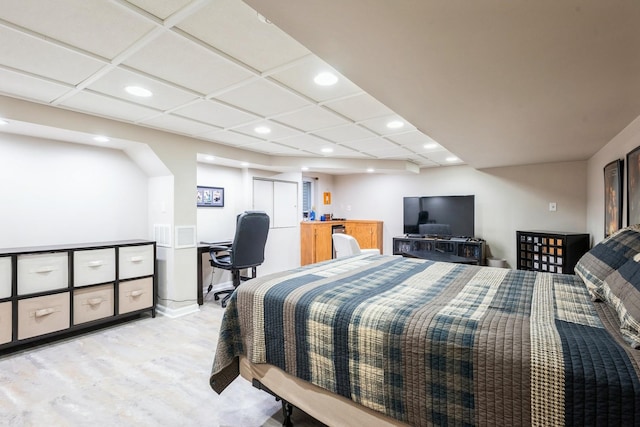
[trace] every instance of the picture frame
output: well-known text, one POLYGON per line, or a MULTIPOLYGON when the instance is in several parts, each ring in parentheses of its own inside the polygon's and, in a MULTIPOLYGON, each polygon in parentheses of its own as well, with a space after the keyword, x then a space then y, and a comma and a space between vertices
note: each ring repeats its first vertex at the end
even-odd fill
POLYGON ((627 225, 640 224, 640 146, 626 154, 627 172, 627 225))
POLYGON ((623 168, 624 162, 620 158, 611 162, 604 167, 604 202, 605 210, 604 214, 605 238, 622 228, 623 180, 623 168))
POLYGON ((197 207, 224 207, 224 188, 220 187, 197 186, 197 207))

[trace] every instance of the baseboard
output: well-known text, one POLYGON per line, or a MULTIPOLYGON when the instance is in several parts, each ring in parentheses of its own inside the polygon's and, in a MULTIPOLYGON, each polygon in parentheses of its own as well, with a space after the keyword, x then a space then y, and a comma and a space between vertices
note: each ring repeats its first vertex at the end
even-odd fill
POLYGON ((178 318, 187 315, 199 312, 199 307, 196 303, 183 307, 176 309, 170 308, 163 305, 157 305, 156 310, 159 314, 171 318, 178 318))

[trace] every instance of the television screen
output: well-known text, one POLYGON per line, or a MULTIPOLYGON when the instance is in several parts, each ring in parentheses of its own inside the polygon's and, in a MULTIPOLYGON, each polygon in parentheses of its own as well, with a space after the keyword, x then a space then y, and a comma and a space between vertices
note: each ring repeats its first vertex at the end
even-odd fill
POLYGON ((474 194, 464 196, 434 196, 404 197, 404 218, 403 222, 405 234, 415 234, 435 236, 474 237, 475 201, 474 194))

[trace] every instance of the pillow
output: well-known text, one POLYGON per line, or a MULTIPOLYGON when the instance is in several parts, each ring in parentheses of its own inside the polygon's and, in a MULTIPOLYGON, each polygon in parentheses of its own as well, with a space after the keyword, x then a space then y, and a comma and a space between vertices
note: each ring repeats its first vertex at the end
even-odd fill
POLYGON ((634 348, 640 348, 640 253, 632 259, 628 261, 618 269, 610 274, 604 281, 602 288, 602 293, 606 301, 613 306, 617 313, 620 321, 620 329, 624 339, 634 348))
POLYGON ((636 254, 640 253, 640 225, 633 225, 617 231, 596 245, 584 255, 580 259, 576 265, 574 271, 585 283, 594 300, 604 300, 602 293, 602 288, 604 280, 613 272, 635 256, 636 254))

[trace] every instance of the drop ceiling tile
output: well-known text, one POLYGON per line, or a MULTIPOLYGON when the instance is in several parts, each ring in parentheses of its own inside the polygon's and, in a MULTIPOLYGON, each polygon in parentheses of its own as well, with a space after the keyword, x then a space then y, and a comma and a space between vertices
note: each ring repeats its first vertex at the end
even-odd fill
POLYGON ((306 106, 311 104, 307 101, 297 96, 278 86, 263 79, 259 79, 230 91, 215 97, 215 98, 253 113, 266 117, 278 114, 306 106))
POLYGON ((257 138, 255 138, 242 134, 231 131, 214 131, 216 132, 207 133, 200 135, 199 134, 199 138, 205 139, 216 142, 222 143, 228 145, 239 147, 243 147, 248 145, 255 144, 259 143, 264 141, 257 138))
POLYGON ((302 154, 300 150, 287 146, 276 143, 266 141, 262 141, 258 143, 245 146, 241 147, 244 149, 258 152, 263 153, 275 155, 285 155, 298 156, 302 154))
POLYGON ((349 141, 370 138, 375 136, 374 133, 367 129, 355 124, 349 124, 349 125, 334 127, 334 128, 319 130, 311 133, 330 140, 334 142, 345 143, 349 141))
POLYGON ((184 7, 192 1, 190 0, 165 0, 161 1, 153 0, 126 0, 130 3, 138 7, 163 20, 184 7))
POLYGON ((0 68, 0 92, 12 96, 48 103, 72 89, 72 87, 54 83, 19 73, 0 68))
POLYGON ((133 122, 158 113, 158 111, 138 105, 115 99, 91 92, 83 91, 64 101, 61 105, 69 108, 88 113, 133 122))
POLYGON ((320 156, 329 158, 336 157, 336 158, 349 155, 353 156, 357 156, 358 151, 354 150, 349 147, 339 145, 326 142, 313 148, 306 150, 311 152, 320 156), (334 150, 330 153, 326 153, 321 150, 324 148, 330 148, 334 150))
POLYGON ((311 106, 313 107, 301 109, 291 113, 277 116, 274 120, 304 131, 313 131, 336 126, 348 123, 346 120, 337 115, 318 106, 311 106))
POLYGON ((263 140, 278 141, 278 140, 300 134, 300 132, 298 131, 274 122, 266 120, 254 122, 247 125, 235 127, 233 130, 240 133, 263 140), (259 134, 255 132, 255 128, 259 126, 264 126, 270 128, 271 132, 267 134, 259 134))
POLYGON ((227 53, 242 62, 262 72, 266 71, 302 57, 309 54, 308 50, 274 25, 261 22, 258 18, 257 12, 241 1, 235 0, 216 0, 179 23, 178 27, 211 45, 227 53))
POLYGON ((111 71, 90 85, 89 89, 121 99, 158 109, 164 111, 181 105, 198 98, 196 94, 170 86, 161 82, 133 72, 132 71, 116 68, 111 71), (140 86, 153 92, 153 96, 146 98, 129 95, 124 88, 131 85, 140 86))
POLYGON ((68 44, 110 59, 114 57, 155 27, 152 23, 113 2, 100 1, 70 0, 43 1, 38 0, 2 0, 2 18, 39 33, 68 44))
POLYGON ((327 141, 323 140, 312 135, 305 134, 301 134, 296 136, 278 141, 281 144, 300 149, 306 150, 317 151, 318 147, 321 147, 327 144, 327 141))
POLYGON ((392 115, 393 111, 368 94, 364 93, 359 95, 333 101, 326 102, 324 105, 332 109, 357 122, 369 119, 374 118, 392 115))
POLYGON ((196 102, 180 108, 174 111, 173 114, 178 115, 197 120, 216 126, 226 128, 233 127, 245 123, 256 120, 258 116, 246 113, 235 108, 229 107, 221 103, 209 100, 200 100, 196 102))
POLYGON ((194 136, 218 130, 211 126, 188 119, 176 116, 166 114, 143 120, 140 123, 161 129, 178 132, 184 134, 194 136))
POLYGON ((392 142, 388 141, 383 138, 370 138, 366 139, 346 142, 342 145, 361 151, 368 152, 372 150, 378 150, 390 148, 398 146, 392 142))
POLYGON ((436 151, 422 154, 426 157, 432 161, 441 165, 445 165, 464 164, 464 161, 454 162, 448 162, 446 159, 455 155, 445 150, 440 151, 436 151))
POLYGON ((127 60, 124 64, 171 82, 174 82, 183 87, 191 89, 205 95, 247 79, 253 76, 254 74, 202 46, 192 42, 173 32, 166 32, 159 37, 153 40, 127 60))
POLYGON ((395 158, 410 159, 417 156, 414 153, 402 147, 396 146, 377 149, 366 150, 368 153, 377 158, 395 158))
POLYGON ((19 70, 39 75, 61 82, 76 85, 103 67, 105 63, 51 44, 36 38, 30 37, 22 33, 0 26, 0 57, 3 65, 19 70))
POLYGON ((396 115, 389 115, 391 116, 380 117, 366 120, 359 122, 359 124, 381 135, 391 135, 397 133, 403 133, 412 130, 416 129, 413 125, 401 117, 396 115), (401 128, 391 129, 387 127, 387 124, 392 121, 396 121, 397 120, 402 122, 405 124, 401 128))
POLYGON ((301 93, 319 102, 355 94, 363 92, 360 88, 339 73, 325 62, 314 56, 310 56, 305 60, 298 63, 294 66, 271 74, 271 77, 301 93), (322 72, 330 72, 338 77, 337 83, 331 86, 321 86, 314 83, 314 77, 322 72))
POLYGON ((417 130, 413 130, 415 131, 411 131, 388 136, 388 138, 402 145, 417 148, 423 148, 427 144, 436 144, 439 148, 439 145, 432 138, 417 130))

